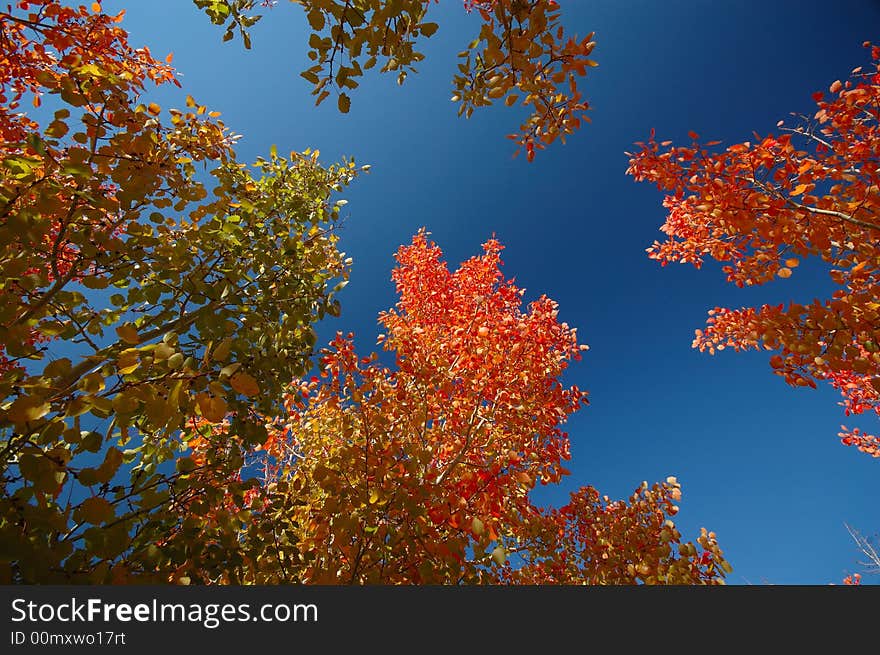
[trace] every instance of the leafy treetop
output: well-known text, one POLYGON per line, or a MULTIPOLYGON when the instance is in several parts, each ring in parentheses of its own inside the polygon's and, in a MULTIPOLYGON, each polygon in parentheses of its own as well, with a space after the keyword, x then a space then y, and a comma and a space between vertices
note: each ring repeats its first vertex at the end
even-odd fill
POLYGON ((169 63, 155 60, 146 48, 132 48, 117 16, 103 14, 100 6, 70 8, 55 0, 23 0, 0 14, 0 258, 4 274, 0 290, 0 578, 28 582, 118 582, 157 569, 157 543, 182 520, 179 508, 190 498, 243 493, 234 486, 221 490, 210 482, 240 468, 246 454, 267 437, 260 414, 278 410, 282 386, 311 366, 315 319, 340 311, 332 287, 347 277, 348 264, 333 229, 340 208, 329 199, 356 174, 353 162, 327 168, 318 165, 316 153, 271 154, 251 167, 236 162, 233 136, 214 113, 187 97, 182 110, 139 102, 147 82, 176 82, 169 63), (212 476, 190 477, 181 427, 190 416, 230 420, 225 456, 214 458, 212 476), (22 110, 27 103, 38 105, 48 97, 45 125, 22 110))
MULTIPOLYGON (((556 0, 464 0, 466 11, 476 11, 482 21, 477 37, 459 55, 461 62, 453 79, 453 101, 459 103, 459 115, 470 117, 474 110, 502 99, 508 107, 519 102, 529 113, 517 132, 510 135, 531 162, 537 150, 578 130, 590 107, 578 88, 578 82, 596 62, 589 58, 594 48, 593 32, 582 38, 567 35, 561 21, 561 10, 556 0)), ((313 85, 318 105, 335 90, 339 111, 347 113, 350 107, 349 91, 357 87, 364 72, 378 65, 381 72, 394 72, 400 85, 425 56, 415 49, 420 38, 428 38, 438 30, 439 24, 425 20, 432 0, 290 0, 302 7, 311 30, 308 57, 313 63, 300 74, 313 85)), ((263 0, 193 0, 217 25, 225 25, 224 41, 240 33, 246 48, 251 48, 249 29, 262 17, 253 11, 277 4, 263 0)))
MULTIPOLYGON (((393 366, 384 366, 377 355, 358 357, 350 337, 338 335, 322 355, 320 376, 294 382, 287 396, 285 413, 269 421, 269 437, 260 457, 249 462, 249 471, 263 470, 263 484, 244 501, 250 512, 237 540, 239 568, 222 570, 195 557, 179 564, 188 578, 205 581, 230 579, 258 583, 560 583, 623 584, 720 583, 729 568, 712 533, 703 531, 696 544, 683 542, 670 518, 677 513, 681 490, 675 477, 655 486, 641 485, 627 502, 610 500, 589 486, 578 491, 562 509, 535 506, 529 495, 538 484, 556 483, 569 472, 562 466, 570 457, 568 435, 561 429, 568 416, 586 403, 586 393, 559 380, 565 368, 587 347, 578 345, 575 329, 559 321, 557 305, 544 296, 523 308, 523 291, 501 275, 501 246, 494 238, 485 244, 483 254, 467 260, 454 272, 448 271, 439 248, 422 231, 398 253, 393 275, 400 298, 395 309, 382 314, 379 342, 396 359, 393 366)), ((223 429, 201 430, 207 442, 223 443, 223 429)))
MULTIPOLYGON (((870 66, 856 68, 847 81, 833 81, 827 93, 814 93, 817 110, 810 116, 801 116, 794 126, 777 123, 781 133, 730 146, 721 151, 710 150, 718 141, 700 146, 694 133, 692 146, 676 147, 652 139, 630 158, 629 175, 654 183, 669 193, 663 203, 669 213, 662 230, 669 238, 648 248, 649 256, 664 265, 670 262, 690 263, 699 268, 707 257, 723 262, 727 280, 740 287, 793 278, 803 258, 814 257, 825 263, 836 289, 828 299, 739 309, 711 309, 707 327, 697 331, 693 346, 711 353, 729 346, 735 350, 762 349, 777 352, 769 360, 774 372, 795 387, 816 387, 816 380, 825 380, 841 391, 846 415, 870 412, 880 415, 880 158, 880 47, 865 43, 871 54, 870 66)), ((880 458, 880 438, 844 427, 840 435, 844 443, 880 458)))

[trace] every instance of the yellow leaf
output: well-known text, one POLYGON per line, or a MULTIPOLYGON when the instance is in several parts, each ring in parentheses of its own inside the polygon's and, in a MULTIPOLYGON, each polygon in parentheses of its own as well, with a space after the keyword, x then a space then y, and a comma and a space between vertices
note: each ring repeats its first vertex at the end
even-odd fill
POLYGON ((780 268, 777 272, 777 275, 782 278, 787 278, 791 277, 792 273, 792 271, 788 268, 782 267, 784 268, 780 268))
POLYGON ((115 395, 112 401, 112 406, 114 411, 120 414, 127 414, 132 412, 138 408, 140 404, 137 398, 132 393, 121 393, 115 395))
POLYGON ((808 188, 808 184, 798 184, 792 191, 790 195, 795 196, 803 194, 808 188))
POLYGON ((155 359, 160 360, 165 360, 170 358, 176 351, 171 347, 164 343, 160 343, 155 348, 153 352, 155 359))
POLYGON ((492 551, 491 556, 492 558, 499 566, 504 564, 506 560, 506 551, 502 546, 498 546, 492 551))
POLYGON ((248 374, 243 372, 239 372, 230 377, 230 384, 236 392, 249 397, 259 393, 259 386, 256 380, 248 374))
POLYGON ((799 266, 799 260, 796 258, 790 258, 784 261, 787 268, 795 268, 799 266))
POLYGON ((130 350, 122 353, 117 361, 117 369, 120 374, 126 375, 136 370, 140 364, 138 353, 134 350, 130 350))
POLYGON ((47 414, 51 408, 50 404, 45 402, 42 398, 27 396, 23 396, 16 399, 9 408, 7 412, 7 418, 17 424, 22 424, 38 420, 47 414))

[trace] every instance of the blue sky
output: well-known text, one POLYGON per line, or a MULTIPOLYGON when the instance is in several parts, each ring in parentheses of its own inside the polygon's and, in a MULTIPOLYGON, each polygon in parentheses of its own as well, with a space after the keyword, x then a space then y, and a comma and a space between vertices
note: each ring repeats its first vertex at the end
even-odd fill
POLYGON ((542 500, 562 503, 571 489, 590 483, 611 496, 627 497, 640 482, 677 476, 685 492, 677 522, 685 537, 695 537, 701 525, 715 531, 734 568, 729 583, 825 584, 857 570, 857 553, 843 522, 870 534, 880 530, 880 517, 873 492, 879 462, 838 443, 839 425, 871 427, 872 419, 854 421, 843 416, 835 390, 793 390, 769 372, 768 355, 725 352, 713 357, 690 349, 694 329, 703 326, 708 308, 809 300, 826 292, 829 284, 818 267, 802 266, 791 279, 744 291, 727 284, 717 268, 661 267, 644 256, 664 219, 660 191, 625 176, 626 152, 655 127, 659 138, 686 142, 688 129, 730 144, 768 133, 791 112, 811 112, 811 95, 868 60, 862 41, 877 38, 880 3, 868 0, 743 2, 730 3, 690 0, 569 0, 562 2, 567 29, 582 35, 595 30, 597 67, 583 83, 593 122, 567 141, 539 154, 533 164, 512 157, 512 143, 503 136, 514 131, 522 116, 502 107, 477 111, 469 121, 458 119, 450 95, 456 55, 477 33, 480 18, 466 15, 457 0, 447 0, 429 9, 441 30, 423 45, 427 60, 400 88, 393 77, 369 75, 352 95, 351 113, 339 115, 332 98, 317 109, 299 72, 306 67, 306 21, 299 8, 283 1, 253 29, 254 49, 246 53, 238 39, 222 44, 222 33, 188 1, 104 1, 106 10, 128 9, 123 27, 160 57, 172 51, 184 88, 151 94, 164 106, 182 106, 184 92, 218 112, 241 135, 239 159, 249 162, 276 143, 280 151, 319 148, 326 164, 347 155, 373 168, 348 191, 342 247, 355 260, 351 282, 342 295, 343 315, 322 325, 321 334, 353 330, 363 351, 374 348, 377 313, 396 302, 390 276, 394 250, 425 225, 453 265, 477 252, 481 243, 494 232, 505 245, 505 272, 533 297, 545 293, 560 303, 560 314, 592 348, 567 378, 590 391, 591 405, 569 421, 573 458, 568 483, 539 493, 542 500))

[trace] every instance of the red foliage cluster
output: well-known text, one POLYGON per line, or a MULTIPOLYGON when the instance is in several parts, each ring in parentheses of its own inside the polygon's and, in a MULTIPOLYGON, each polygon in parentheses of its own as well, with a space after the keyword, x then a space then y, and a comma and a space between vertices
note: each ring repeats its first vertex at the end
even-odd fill
MULTIPOLYGON (((814 93, 817 110, 794 128, 779 122, 781 133, 711 151, 718 141, 699 145, 697 135, 691 132, 692 146, 673 147, 669 141, 657 142, 654 136, 631 157, 628 173, 668 192, 663 204, 670 213, 661 230, 669 237, 648 249, 649 256, 664 265, 672 261, 700 266, 706 257, 722 262, 727 279, 738 286, 757 285, 792 277, 802 258, 815 257, 824 261, 837 288, 829 299, 815 299, 812 303, 712 310, 705 330, 697 330, 693 346, 711 353, 725 348, 777 350, 770 363, 774 371, 792 385, 815 387, 817 379, 827 381, 842 392, 846 415, 873 412, 880 416, 880 190, 880 48, 868 44, 873 62, 867 69, 856 68, 848 81, 831 83, 828 94, 814 93)), ((842 441, 874 456, 880 456, 877 437, 843 429, 842 441)))

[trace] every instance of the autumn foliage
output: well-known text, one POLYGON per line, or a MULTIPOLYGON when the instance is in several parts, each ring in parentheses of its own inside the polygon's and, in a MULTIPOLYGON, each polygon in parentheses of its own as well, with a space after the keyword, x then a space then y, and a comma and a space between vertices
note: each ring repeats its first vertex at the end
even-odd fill
MULTIPOLYGON (((42 137, 37 131, 40 126, 20 106, 24 100, 38 108, 45 93, 57 94, 70 100, 85 88, 99 94, 103 76, 118 76, 121 83, 118 93, 141 90, 146 79, 161 83, 173 80, 170 66, 152 58, 147 49, 133 49, 127 44, 125 32, 117 25, 119 18, 53 2, 19 2, 19 9, 35 11, 29 18, 3 14, 0 18, 3 45, 0 49, 0 144, 6 180, 46 178, 54 173, 57 177, 54 185, 31 185, 32 191, 44 197, 50 211, 73 213, 81 202, 73 194, 106 193, 104 189, 90 188, 81 182, 65 186, 63 176, 70 180, 81 167, 83 149, 66 158, 51 150, 53 139, 66 133, 68 111, 60 111, 42 137), (46 159, 54 159, 47 171, 46 159)), ((4 275, 9 278, 2 291, 5 301, 26 304, 28 290, 15 276, 61 283, 80 280, 85 271, 77 256, 79 249, 65 234, 69 220, 46 220, 42 226, 27 225, 27 216, 10 216, 10 209, 23 191, 13 186, 3 197, 3 215, 12 219, 3 226, 7 243, 17 230, 23 232, 27 240, 14 244, 14 261, 4 261, 4 275)), ((0 367, 7 371, 23 353, 14 347, 10 362, 4 344, 21 340, 28 347, 47 338, 18 319, 0 345, 0 367)), ((103 217, 92 224, 97 245, 114 236, 120 227, 103 217)), ((80 106, 86 98, 81 94, 76 101, 80 106)))
MULTIPOLYGON (((677 480, 637 488, 628 502, 610 500, 588 486, 561 508, 536 507, 529 493, 539 484, 557 483, 568 473, 569 441, 562 425, 587 400, 584 391, 562 383, 562 374, 583 348, 546 296, 523 307, 523 291, 501 276, 500 243, 490 239, 482 253, 451 273, 424 231, 400 251, 394 277, 401 302, 381 317, 385 356, 358 357, 351 338, 337 337, 317 360, 319 375, 311 379, 316 320, 341 311, 336 295, 347 280, 350 261, 337 247, 338 192, 359 173, 352 160, 324 167, 313 150, 281 156, 275 147, 249 167, 235 160, 236 136, 208 109, 186 95, 180 108, 164 109, 144 97, 149 84, 178 84, 169 63, 130 45, 119 16, 107 16, 99 3, 73 9, 56 0, 22 0, 0 14, 0 327, 0 581, 26 583, 461 583, 719 583, 729 569, 711 532, 685 544, 671 521, 681 494, 677 480)), ((555 2, 474 4, 490 27, 482 36, 504 81, 487 82, 492 89, 531 85, 525 66, 545 51, 497 55, 496 26, 510 39, 511 19, 533 39, 556 20, 555 2)), ((557 52, 550 38, 547 66, 582 75, 588 42, 557 52)), ((527 128, 546 143, 574 126, 552 111, 527 128)), ((383 16, 401 28, 398 54, 412 35, 401 16, 383 16)), ((327 10, 347 26, 357 18, 327 10)), ((322 64, 342 66, 331 50, 322 64)))
MULTIPOLYGON (((717 150, 718 141, 700 145, 696 133, 691 146, 675 146, 652 138, 630 160, 629 173, 637 179, 653 182, 668 193, 663 203, 669 214, 662 229, 668 239, 649 248, 649 256, 664 265, 673 261, 700 266, 707 257, 721 262, 728 281, 741 287, 785 280, 797 275, 800 261, 812 257, 823 261, 836 288, 830 297, 805 304, 794 303, 737 309, 713 308, 705 329, 697 331, 693 346, 711 353, 725 348, 775 351, 769 365, 792 386, 815 387, 817 381, 826 381, 841 391, 847 416, 871 412, 880 416, 880 155, 880 47, 866 43, 872 59, 869 65, 855 69, 847 81, 834 81, 826 92, 815 93, 816 110, 793 125, 778 123, 779 133, 717 150)), ((880 438, 845 426, 840 435, 843 443, 880 458, 880 438)))
MULTIPOLYGON (((531 162, 538 150, 575 132, 587 118, 588 105, 577 84, 597 62, 589 58, 595 46, 592 32, 583 37, 570 36, 562 25, 560 4, 553 0, 464 0, 464 9, 482 20, 477 35, 458 56, 461 60, 453 80, 452 101, 459 104, 459 115, 470 117, 474 110, 503 99, 505 106, 522 105, 528 114, 516 133, 509 135, 531 162)), ((308 57, 313 63, 300 74, 312 87, 318 105, 335 92, 338 109, 347 114, 351 104, 349 93, 360 85, 359 78, 372 68, 394 75, 400 85, 425 57, 417 48, 420 40, 434 35, 441 26, 427 20, 429 10, 438 0, 402 0, 377 2, 364 0, 294 0, 303 9, 310 29, 308 57)), ((224 41, 240 34, 247 49, 252 45, 249 29, 263 17, 254 11, 278 3, 264 0, 193 0, 216 24, 225 26, 224 41)))
POLYGON ((180 98, 180 110, 141 100, 149 84, 176 83, 169 59, 157 61, 146 48, 131 47, 119 16, 106 16, 99 3, 74 9, 54 0, 21 0, 0 16, 0 349, 0 581, 95 583, 166 579, 157 543, 175 557, 168 535, 186 528, 180 512, 195 496, 216 505, 245 492, 233 479, 247 452, 266 439, 261 415, 277 407, 282 386, 307 369, 315 339, 312 322, 339 309, 333 290, 347 278, 347 260, 337 248, 333 227, 339 209, 329 198, 357 174, 352 161, 324 168, 313 151, 280 156, 275 149, 251 167, 235 161, 234 136, 213 113, 190 97, 180 98), (201 468, 180 454, 189 447, 180 439, 186 419, 230 417, 224 444, 201 468))
MULTIPOLYGON (((439 248, 422 232, 399 251, 393 276, 400 298, 396 308, 382 314, 379 342, 395 362, 385 365, 381 356, 358 357, 351 339, 339 335, 322 354, 320 376, 294 383, 286 399, 287 414, 272 421, 263 456, 249 465, 263 475, 262 493, 252 498, 253 524, 242 540, 253 568, 242 568, 239 579, 257 582, 298 581, 312 583, 532 583, 623 584, 720 583, 728 569, 712 533, 702 532, 697 544, 683 543, 671 520, 682 494, 676 480, 638 488, 628 502, 612 501, 589 486, 575 492, 567 505, 557 509, 535 506, 530 494, 538 484, 558 483, 568 472, 569 438, 562 428, 568 416, 587 403, 585 392, 560 380, 569 363, 581 357, 575 329, 559 321, 556 303, 543 296, 523 307, 523 290, 501 276, 501 244, 493 239, 483 245, 483 254, 467 260, 454 273, 447 268, 439 248)), ((192 561, 191 577, 199 579, 199 563, 192 561)))

